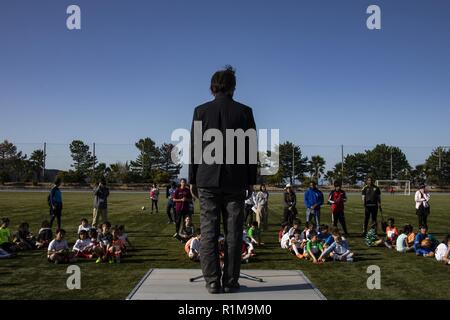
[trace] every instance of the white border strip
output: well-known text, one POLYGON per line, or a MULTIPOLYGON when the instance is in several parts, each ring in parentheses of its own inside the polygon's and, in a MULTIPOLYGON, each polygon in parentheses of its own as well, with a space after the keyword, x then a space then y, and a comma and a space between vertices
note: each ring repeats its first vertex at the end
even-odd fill
POLYGON ((305 281, 311 285, 313 289, 320 298, 322 300, 327 300, 327 299, 313 283, 306 277, 302 271, 298 270, 296 270, 299 274, 299 275, 305 279, 305 281))
POLYGON ((142 285, 147 279, 153 271, 155 269, 149 269, 142 279, 139 282, 130 293, 126 298, 125 300, 131 300, 134 295, 139 289, 142 285))

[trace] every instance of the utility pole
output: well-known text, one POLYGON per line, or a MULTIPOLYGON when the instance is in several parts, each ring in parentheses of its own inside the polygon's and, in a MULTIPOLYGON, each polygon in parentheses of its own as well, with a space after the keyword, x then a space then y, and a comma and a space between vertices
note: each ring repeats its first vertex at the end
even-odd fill
POLYGON ((294 156, 294 145, 292 142, 292 184, 295 184, 295 171, 294 156))
POLYGON ((43 151, 43 160, 42 177, 43 181, 45 181, 45 177, 46 163, 46 142, 44 142, 43 151))
POLYGON ((390 151, 390 179, 393 180, 393 151, 391 146, 390 151))
POLYGON ((341 145, 341 184, 343 184, 344 178, 344 147, 345 146, 341 145))

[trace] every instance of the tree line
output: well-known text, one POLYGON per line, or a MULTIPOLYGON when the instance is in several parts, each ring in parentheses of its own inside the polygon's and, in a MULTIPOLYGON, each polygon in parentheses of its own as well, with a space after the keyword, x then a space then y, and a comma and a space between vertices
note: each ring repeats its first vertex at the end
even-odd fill
MULTIPOLYGON (((381 144, 377 145, 372 149, 346 155, 343 162, 336 163, 331 170, 326 171, 326 161, 321 155, 305 156, 300 146, 288 141, 278 145, 275 151, 278 155, 278 173, 271 176, 259 176, 259 182, 274 185, 282 185, 287 182, 294 184, 306 184, 312 180, 329 182, 340 181, 346 184, 355 185, 365 180, 368 175, 376 179, 388 179, 411 180, 413 185, 424 183, 441 186, 450 185, 450 150, 443 147, 436 147, 422 164, 412 167, 403 151, 398 147, 381 144)), ((97 181, 103 177, 107 177, 109 182, 121 184, 154 182, 159 183, 166 183, 178 178, 181 168, 181 164, 174 164, 170 158, 175 146, 169 143, 164 143, 159 146, 148 136, 136 142, 135 146, 140 152, 135 160, 124 162, 118 162, 108 165, 104 162, 100 162, 92 152, 89 145, 80 140, 75 140, 70 143, 69 150, 72 160, 71 169, 58 173, 65 182, 82 183, 97 181)), ((40 182, 45 180, 44 174, 45 155, 42 149, 34 150, 29 156, 18 150, 14 144, 6 140, 0 143, 0 183, 13 182, 40 182)), ((260 166, 267 165, 260 162, 260 166)))
MULTIPOLYGON (((182 166, 172 162, 171 155, 175 147, 172 143, 164 143, 158 147, 152 139, 147 137, 136 142, 135 146, 139 152, 137 158, 128 162, 118 162, 108 165, 98 160, 91 150, 89 145, 80 140, 75 140, 70 143, 69 149, 72 160, 71 169, 64 171, 59 171, 59 175, 66 183, 81 183, 98 182, 103 176, 111 183, 125 184, 132 183, 146 183, 150 182, 161 183, 167 183, 177 178, 182 166)), ((0 143, 0 183, 13 182, 39 182, 49 180, 43 176, 45 163, 45 155, 42 149, 34 150, 29 157, 18 150, 14 144, 6 140, 0 143)))

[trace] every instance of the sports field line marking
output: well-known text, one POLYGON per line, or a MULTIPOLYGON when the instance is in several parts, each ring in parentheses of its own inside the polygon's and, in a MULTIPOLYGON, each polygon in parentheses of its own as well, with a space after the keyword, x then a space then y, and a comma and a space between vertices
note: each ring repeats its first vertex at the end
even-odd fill
POLYGON ((130 293, 126 298, 125 300, 131 300, 131 299, 134 295, 139 289, 142 285, 147 279, 153 271, 155 269, 149 269, 142 279, 139 282, 133 289, 130 293))

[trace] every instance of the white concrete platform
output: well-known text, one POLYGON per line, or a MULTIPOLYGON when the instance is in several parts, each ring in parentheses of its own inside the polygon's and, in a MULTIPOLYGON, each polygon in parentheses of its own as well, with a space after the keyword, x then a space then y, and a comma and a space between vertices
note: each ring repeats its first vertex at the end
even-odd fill
POLYGON ((209 294, 205 287, 205 283, 203 277, 190 283, 189 279, 201 275, 201 269, 150 269, 143 278, 132 291, 127 298, 129 300, 324 300, 326 299, 301 271, 297 270, 243 270, 242 274, 262 278, 264 282, 259 282, 241 278, 239 281, 241 288, 239 292, 228 294, 209 294))

